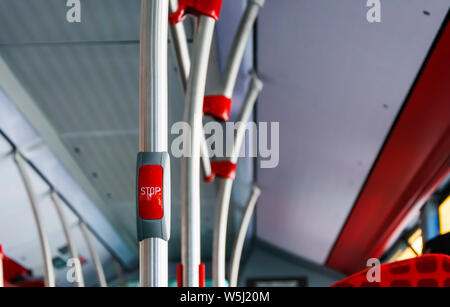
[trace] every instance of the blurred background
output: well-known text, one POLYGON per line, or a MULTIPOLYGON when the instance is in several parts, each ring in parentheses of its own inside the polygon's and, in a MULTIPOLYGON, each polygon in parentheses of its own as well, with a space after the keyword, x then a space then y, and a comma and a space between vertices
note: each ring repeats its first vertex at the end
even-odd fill
MULTIPOLYGON (((274 169, 259 169, 258 158, 240 158, 232 195, 228 232, 228 257, 254 181, 261 187, 262 193, 248 233, 241 266, 239 284, 253 286, 328 286, 364 268, 368 259, 374 257, 386 262, 415 257, 428 250, 444 253, 449 241, 441 238, 450 231, 449 167, 450 111, 450 82, 448 61, 439 62, 449 47, 448 0, 408 0, 382 1, 382 19, 380 23, 368 23, 366 1, 342 0, 266 0, 246 51, 233 98, 232 121, 237 117, 247 90, 251 71, 257 70, 265 84, 253 116, 255 122, 280 122, 280 164, 274 169)), ((81 23, 67 23, 65 0, 0 0, 0 243, 5 254, 15 265, 10 282, 15 285, 42 280, 44 275, 36 225, 25 188, 14 159, 14 152, 20 152, 41 213, 43 226, 48 238, 58 286, 73 286, 66 278, 69 255, 66 239, 50 195, 53 190, 61 194, 63 211, 79 253, 86 286, 98 286, 98 281, 93 260, 79 226, 81 221, 88 225, 89 235, 98 254, 109 286, 136 286, 138 281, 138 245, 136 237, 135 170, 139 130, 139 46, 140 0, 82 0, 81 23)), ((210 60, 206 94, 213 94, 217 91, 236 29, 247 4, 247 0, 224 0, 221 17, 217 25, 210 60)), ((176 286, 176 266, 180 261, 180 159, 172 158, 172 235, 169 245, 169 280, 176 286)), ((202 260, 206 265, 207 281, 211 278, 212 235, 217 195, 217 183, 202 183, 202 260)), ((184 97, 174 53, 169 38, 169 126, 183 119, 184 97)), ((195 18, 189 18, 184 21, 190 47, 194 39, 195 18)), ((248 135, 247 144, 255 143, 248 135)))

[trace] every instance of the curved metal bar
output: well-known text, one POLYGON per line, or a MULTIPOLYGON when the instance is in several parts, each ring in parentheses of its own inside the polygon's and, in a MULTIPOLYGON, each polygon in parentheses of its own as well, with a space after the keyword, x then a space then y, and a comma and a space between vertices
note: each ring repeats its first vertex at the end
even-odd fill
POLYGON ((242 17, 231 48, 224 73, 223 81, 222 94, 227 97, 232 98, 233 93, 240 67, 248 41, 252 32, 252 29, 259 13, 260 8, 265 4, 265 0, 248 0, 248 5, 242 17))
POLYGON ((245 212, 242 219, 238 234, 235 241, 231 258, 230 271, 229 275, 231 287, 237 287, 240 263, 244 244, 249 224, 255 208, 257 201, 260 196, 261 192, 260 188, 256 186, 253 186, 252 192, 249 200, 246 207, 245 212))
POLYGON ((189 145, 190 151, 187 157, 183 157, 182 162, 182 251, 183 276, 183 285, 189 287, 199 287, 199 268, 201 256, 200 217, 200 165, 201 135, 203 132, 202 120, 203 114, 203 103, 209 57, 215 24, 215 19, 205 16, 200 16, 194 44, 194 54, 192 64, 192 70, 189 78, 186 96, 185 115, 185 121, 191 126, 191 131, 184 143, 189 145))
MULTIPOLYGON (((174 48, 175 54, 177 59, 182 85, 184 90, 186 93, 191 66, 190 58, 187 40, 184 26, 182 22, 170 26, 172 41, 174 48)), ((201 138, 201 153, 202 169, 205 177, 210 177, 211 173, 211 165, 208 147, 204 135, 204 131, 202 131, 201 138)), ((176 12, 178 5, 178 0, 169 0, 169 9, 171 13, 176 12)))
POLYGON ((200 152, 201 150, 200 156, 201 154, 201 164, 203 172, 204 177, 210 177, 212 173, 211 163, 210 158, 208 146, 206 141, 205 134, 203 127, 202 126, 201 136, 200 134, 201 139, 200 141, 201 145, 200 152))
POLYGON ((90 239, 89 232, 88 228, 87 227, 84 222, 80 222, 80 228, 85 239, 86 243, 87 246, 92 257, 96 272, 98 278, 99 286, 102 287, 107 287, 107 284, 102 264, 100 258, 93 245, 90 239))
POLYGON ((126 287, 127 285, 127 281, 121 265, 118 260, 114 257, 113 258, 113 264, 115 269, 117 273, 117 279, 118 277, 120 287, 126 287))
MULTIPOLYGON (((139 152, 167 152, 168 144, 168 122, 167 97, 168 93, 167 84, 167 50, 168 28, 168 0, 142 0, 141 7, 140 62, 140 139, 139 152)), ((159 238, 150 238, 139 242, 140 256, 140 287, 167 287, 168 283, 168 242, 159 238)), ((169 217, 171 212, 165 212, 169 217)))
POLYGON ((39 208, 35 198, 34 192, 31 185, 30 180, 25 169, 24 160, 20 153, 17 151, 14 157, 20 174, 29 199, 35 221, 36 223, 43 261, 44 271, 44 282, 46 287, 55 287, 55 278, 53 265, 50 246, 45 232, 43 228, 42 221, 39 208))
POLYGON ((249 89, 240 113, 237 124, 238 125, 234 140, 234 144, 230 161, 233 163, 237 163, 245 135, 246 127, 252 114, 253 109, 259 95, 263 88, 263 82, 258 78, 256 74, 253 74, 250 82, 249 89))
POLYGON ((225 277, 226 235, 229 206, 231 195, 233 180, 228 178, 220 178, 218 197, 218 206, 217 204, 213 241, 212 269, 213 287, 226 287, 225 277))
MULTIPOLYGON (((172 42, 177 60, 182 84, 184 91, 188 90, 187 89, 187 84, 189 76, 191 66, 188 46, 185 29, 183 23, 181 22, 170 26, 170 30, 171 34, 172 42)), ((178 4, 178 0, 169 0, 169 9, 171 13, 177 12, 178 4)))
POLYGON ((167 151, 168 145, 168 120, 167 99, 168 95, 167 74, 167 60, 168 12, 168 0, 142 0, 141 32, 140 49, 140 139, 139 148, 141 152, 160 152, 167 151))
MULTIPOLYGON (((228 216, 233 180, 228 178, 227 178, 220 180, 218 201, 215 222, 213 242, 213 256, 212 265, 213 285, 217 287, 225 287, 226 238, 228 216)), ((253 75, 249 90, 245 99, 244 104, 239 117, 239 124, 235 139, 233 146, 232 157, 229 158, 233 163, 237 162, 242 144, 245 134, 246 125, 248 122, 253 108, 257 100, 257 98, 263 86, 262 82, 258 79, 256 75, 253 75)))
POLYGON ((64 213, 60 205, 61 199, 57 193, 54 190, 51 194, 51 197, 61 223, 66 240, 70 255, 72 259, 76 259, 75 268, 76 283, 77 287, 84 287, 84 280, 82 272, 81 265, 79 258, 77 249, 73 241, 68 224, 64 215, 64 213))

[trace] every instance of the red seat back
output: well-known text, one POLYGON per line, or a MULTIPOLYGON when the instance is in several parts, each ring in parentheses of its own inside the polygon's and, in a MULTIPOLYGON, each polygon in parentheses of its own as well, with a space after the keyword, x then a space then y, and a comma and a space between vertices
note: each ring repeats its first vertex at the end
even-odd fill
POLYGON ((373 267, 351 276, 333 285, 332 287, 450 287, 450 257, 445 255, 424 255, 416 258, 390 263, 380 265, 380 282, 369 282, 367 276, 368 271, 374 268, 373 267))

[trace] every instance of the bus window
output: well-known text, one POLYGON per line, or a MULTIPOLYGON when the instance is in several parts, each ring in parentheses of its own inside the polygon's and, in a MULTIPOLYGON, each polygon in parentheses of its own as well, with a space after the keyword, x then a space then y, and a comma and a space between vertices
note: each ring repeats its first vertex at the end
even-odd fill
POLYGON ((422 254, 423 244, 422 233, 421 229, 419 229, 411 235, 408 240, 408 242, 411 248, 414 250, 415 254, 420 255, 422 254))
POLYGON ((450 197, 449 195, 441 205, 440 204, 439 210, 440 230, 440 234, 445 234, 450 232, 450 197))

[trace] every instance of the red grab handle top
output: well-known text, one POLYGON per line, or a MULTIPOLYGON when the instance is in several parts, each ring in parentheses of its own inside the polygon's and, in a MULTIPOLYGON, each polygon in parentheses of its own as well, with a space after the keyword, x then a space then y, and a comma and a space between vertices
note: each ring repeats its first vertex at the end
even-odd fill
POLYGON ((204 101, 203 112, 207 115, 211 116, 219 120, 224 121, 228 121, 230 115, 232 104, 232 99, 222 95, 211 95, 209 96, 205 96, 204 101))
POLYGON ((234 180, 236 175, 236 173, 237 165, 227 160, 223 160, 225 161, 212 161, 211 164, 211 175, 203 179, 207 182, 212 182, 215 178, 217 176, 222 178, 226 178, 234 180))
POLYGON ((194 15, 202 15, 210 17, 217 21, 219 18, 222 4, 222 0, 178 0, 179 3, 177 11, 169 15, 169 23, 173 25, 183 21, 187 13, 190 13, 194 15))

